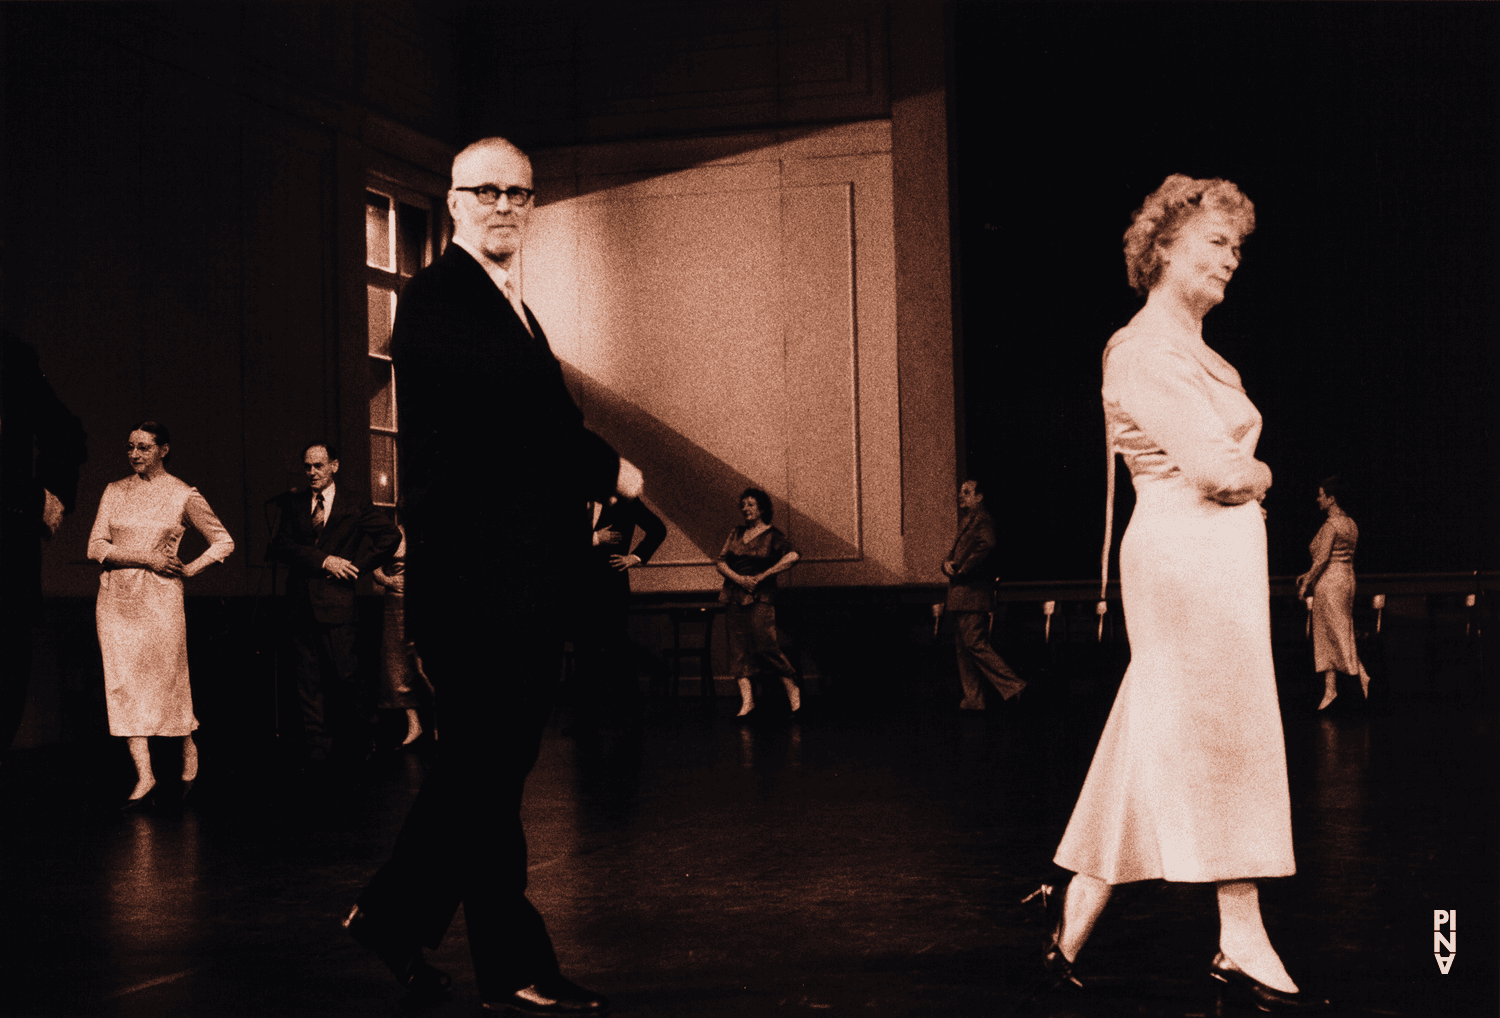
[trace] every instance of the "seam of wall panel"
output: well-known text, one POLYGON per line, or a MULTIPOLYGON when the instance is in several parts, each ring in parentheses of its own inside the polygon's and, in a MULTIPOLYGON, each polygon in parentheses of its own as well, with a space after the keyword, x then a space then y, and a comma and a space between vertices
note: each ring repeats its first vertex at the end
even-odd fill
POLYGON ((854 470, 856 560, 864 561, 865 497, 863 471, 863 441, 860 375, 861 366, 859 320, 859 264, 858 217, 856 203, 859 199, 858 187, 852 181, 847 185, 848 247, 849 284, 847 295, 847 308, 851 364, 851 379, 854 470))

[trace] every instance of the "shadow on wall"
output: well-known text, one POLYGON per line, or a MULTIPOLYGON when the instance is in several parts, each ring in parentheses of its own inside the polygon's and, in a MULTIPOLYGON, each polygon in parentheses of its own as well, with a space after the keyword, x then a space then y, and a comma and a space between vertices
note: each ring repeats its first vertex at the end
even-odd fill
MULTIPOLYGON (((655 179, 669 173, 699 167, 706 161, 738 162, 737 157, 774 145, 784 145, 815 138, 829 130, 827 125, 770 129, 748 127, 740 133, 709 137, 695 137, 686 140, 683 146, 654 144, 627 145, 617 142, 613 146, 628 153, 621 160, 632 168, 603 173, 569 172, 575 190, 552 194, 545 188, 540 188, 535 199, 536 207, 540 208, 563 201, 574 201, 589 195, 655 179), (683 157, 682 150, 692 152, 691 157, 683 157)), ((546 181, 553 169, 545 149, 532 155, 543 168, 537 179, 546 181)))
MULTIPOLYGON (((570 387, 580 394, 589 427, 607 440, 621 455, 635 463, 646 476, 646 492, 651 502, 702 552, 708 565, 716 559, 732 521, 738 521, 737 506, 739 494, 747 487, 778 488, 766 480, 748 477, 640 407, 565 362, 562 369, 570 387)), ((806 561, 861 561, 861 550, 778 498, 775 521, 791 537, 806 561)), ((901 579, 888 569, 866 561, 870 583, 898 583, 901 579)))

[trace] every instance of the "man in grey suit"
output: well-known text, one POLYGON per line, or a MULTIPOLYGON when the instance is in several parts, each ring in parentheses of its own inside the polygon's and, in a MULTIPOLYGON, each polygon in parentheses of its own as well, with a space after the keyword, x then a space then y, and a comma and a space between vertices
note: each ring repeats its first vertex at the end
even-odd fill
POLYGON ((978 481, 970 479, 963 482, 958 495, 958 504, 963 513, 953 547, 941 568, 950 581, 945 608, 954 618, 958 667, 964 694, 960 709, 978 711, 986 708, 979 680, 982 674, 1007 701, 1019 694, 1026 684, 1001 658, 990 643, 988 617, 993 610, 993 571, 986 566, 996 543, 994 524, 984 504, 984 495, 978 481))

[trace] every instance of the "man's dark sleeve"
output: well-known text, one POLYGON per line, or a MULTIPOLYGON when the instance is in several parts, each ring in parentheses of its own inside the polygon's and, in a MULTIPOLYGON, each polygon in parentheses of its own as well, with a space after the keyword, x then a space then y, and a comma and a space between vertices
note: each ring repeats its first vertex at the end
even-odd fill
POLYGON ((386 565, 393 560, 401 540, 401 534, 384 509, 367 503, 362 512, 358 527, 369 540, 360 544, 367 550, 353 563, 361 572, 386 565))
POLYGON ((38 483, 62 502, 67 513, 76 507, 78 481, 81 464, 87 460, 86 436, 80 419, 69 412, 56 395, 44 376, 39 375, 36 470, 38 483))
POLYGON ((37 354, 31 346, 8 334, 3 338, 5 415, 17 421, 30 417, 35 449, 34 487, 23 495, 23 504, 40 526, 45 501, 44 490, 52 492, 64 505, 65 512, 72 512, 76 505, 79 468, 87 459, 86 436, 79 418, 71 413, 57 396, 41 370, 37 354))
POLYGON ((490 435, 495 466, 518 480, 524 489, 543 477, 562 475, 572 478, 579 495, 603 502, 614 492, 620 459, 606 441, 584 427, 582 414, 563 383, 560 368, 524 350, 497 348, 483 322, 476 318, 453 283, 418 274, 403 292, 390 343, 401 390, 400 454, 403 501, 419 514, 430 494, 453 477, 473 470, 475 463, 465 455, 490 435), (453 350, 482 350, 493 362, 484 376, 490 387, 477 392, 474 380, 452 370, 453 350))
POLYGON ((310 571, 319 571, 327 555, 313 545, 300 541, 293 533, 292 518, 302 500, 300 495, 278 497, 277 504, 280 512, 277 528, 267 551, 267 558, 273 560, 301 566, 310 571))
POLYGON ((642 539, 633 551, 643 564, 647 563, 663 542, 667 534, 665 522, 638 499, 631 502, 629 512, 634 523, 641 528, 643 535, 642 539))
POLYGON ((978 520, 971 534, 968 547, 965 551, 962 561, 954 563, 954 579, 970 580, 984 576, 983 570, 996 544, 995 532, 992 521, 987 516, 978 520))

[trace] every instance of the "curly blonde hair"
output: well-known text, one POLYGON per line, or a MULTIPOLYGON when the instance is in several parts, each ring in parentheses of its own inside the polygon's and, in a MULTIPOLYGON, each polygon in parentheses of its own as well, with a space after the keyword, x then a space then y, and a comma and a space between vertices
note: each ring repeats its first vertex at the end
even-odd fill
POLYGON ((1240 230, 1241 237, 1248 236, 1255 228, 1254 205, 1234 183, 1220 178, 1196 179, 1180 174, 1171 174, 1132 215, 1132 224, 1123 235, 1128 282, 1140 295, 1146 295, 1159 279, 1163 266, 1160 249, 1169 246, 1184 222, 1200 212, 1210 209, 1226 213, 1240 230))

